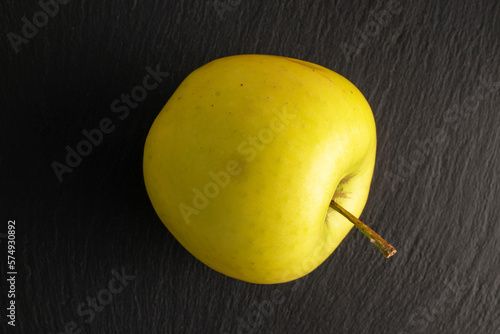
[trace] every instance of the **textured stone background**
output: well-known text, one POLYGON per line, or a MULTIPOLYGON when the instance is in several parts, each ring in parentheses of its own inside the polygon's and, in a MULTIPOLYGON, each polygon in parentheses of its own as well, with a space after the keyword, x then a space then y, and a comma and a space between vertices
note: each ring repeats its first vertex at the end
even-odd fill
POLYGON ((17 327, 6 326, 5 239, 1 239, 1 306, 0 333, 255 333, 500 333, 500 222, 500 110, 500 4, 496 1, 259 1, 236 0, 196 2, 192 1, 69 1, 44 22, 39 2, 5 0, 0 3, 1 26, 0 97, 1 101, 0 162, 0 233, 5 233, 8 219, 17 220, 17 327), (378 155, 370 196, 362 217, 400 251, 390 261, 385 259, 354 229, 330 258, 311 274, 295 282, 270 286, 253 285, 228 278, 204 266, 187 252, 162 225, 150 205, 142 180, 142 150, 148 129, 165 102, 188 73, 214 58, 243 53, 275 54, 303 59, 331 68, 348 78, 364 93, 375 114, 378 133, 378 155), (82 130, 95 128, 108 117, 116 128, 60 183, 51 168, 52 161, 64 161, 66 144, 74 148, 83 137, 82 130), (147 66, 157 66, 169 75, 121 120, 110 108, 113 101, 143 82, 147 66), (127 286, 92 318, 78 315, 78 306, 89 297, 104 296, 113 270, 131 275, 127 286), (34 14, 40 26, 37 32, 25 30, 28 36, 16 51, 9 38, 23 33, 23 16, 32 23, 34 14))

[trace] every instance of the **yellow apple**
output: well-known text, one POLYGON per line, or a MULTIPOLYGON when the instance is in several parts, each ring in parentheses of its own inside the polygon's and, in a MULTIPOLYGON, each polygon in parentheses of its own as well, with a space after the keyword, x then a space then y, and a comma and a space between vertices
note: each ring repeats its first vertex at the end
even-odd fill
POLYGON ((285 282, 304 276, 319 266, 336 248, 354 225, 340 214, 338 206, 359 217, 367 200, 374 167, 376 150, 376 130, 373 115, 369 105, 359 90, 341 75, 313 63, 285 57, 262 55, 238 55, 215 60, 194 71, 181 84, 166 104, 152 125, 145 144, 143 165, 146 189, 156 213, 171 233, 191 254, 216 271, 244 281, 266 284, 285 282))

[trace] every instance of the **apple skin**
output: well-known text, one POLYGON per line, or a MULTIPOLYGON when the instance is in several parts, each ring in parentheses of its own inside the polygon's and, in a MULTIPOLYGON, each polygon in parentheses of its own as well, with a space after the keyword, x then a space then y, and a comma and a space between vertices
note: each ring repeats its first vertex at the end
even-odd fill
POLYGON ((319 65, 291 58, 266 55, 239 55, 217 59, 192 72, 181 84, 166 104, 152 125, 145 144, 143 165, 146 189, 156 213, 171 233, 191 254, 216 271, 243 281, 264 284, 282 283, 302 277, 318 267, 336 248, 354 225, 328 206, 332 198, 358 218, 367 200, 374 167, 376 150, 376 127, 371 109, 361 92, 344 77, 319 65))

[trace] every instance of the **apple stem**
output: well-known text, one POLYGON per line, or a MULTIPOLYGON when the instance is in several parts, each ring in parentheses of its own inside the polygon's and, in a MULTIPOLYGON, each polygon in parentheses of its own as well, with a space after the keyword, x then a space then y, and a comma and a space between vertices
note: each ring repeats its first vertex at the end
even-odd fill
POLYGON ((397 252, 395 248, 384 240, 382 237, 375 232, 369 227, 333 200, 330 201, 330 207, 335 210, 341 214, 351 222, 364 234, 369 238, 371 242, 375 244, 382 252, 385 258, 389 258, 397 252))

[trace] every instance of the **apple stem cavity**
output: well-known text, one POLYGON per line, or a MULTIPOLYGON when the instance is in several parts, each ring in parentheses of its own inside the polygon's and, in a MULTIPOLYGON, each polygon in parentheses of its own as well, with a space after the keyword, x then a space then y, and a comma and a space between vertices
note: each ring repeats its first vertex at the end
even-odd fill
POLYGON ((384 257, 389 258, 397 252, 395 248, 384 240, 382 237, 375 232, 369 227, 333 200, 330 201, 330 207, 341 214, 357 227, 362 233, 366 235, 375 246, 383 253, 384 257))

